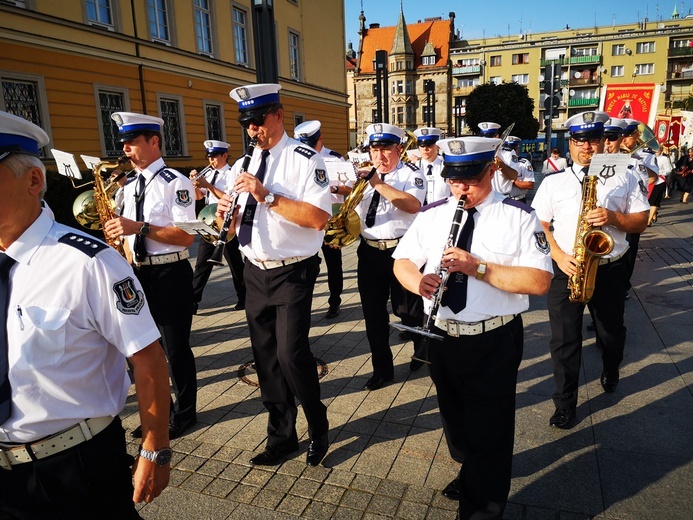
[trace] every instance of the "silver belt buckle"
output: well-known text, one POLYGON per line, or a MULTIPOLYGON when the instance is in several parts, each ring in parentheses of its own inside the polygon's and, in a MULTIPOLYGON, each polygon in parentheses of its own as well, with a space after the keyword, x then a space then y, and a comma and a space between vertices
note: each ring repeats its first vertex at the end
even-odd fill
POLYGON ((378 242, 378 249, 382 251, 388 250, 387 249, 387 245, 386 241, 382 240, 381 240, 379 241, 378 242))
POLYGON ((459 330, 459 325, 456 321, 452 320, 447 320, 447 331, 449 336, 457 338, 460 335, 459 330))

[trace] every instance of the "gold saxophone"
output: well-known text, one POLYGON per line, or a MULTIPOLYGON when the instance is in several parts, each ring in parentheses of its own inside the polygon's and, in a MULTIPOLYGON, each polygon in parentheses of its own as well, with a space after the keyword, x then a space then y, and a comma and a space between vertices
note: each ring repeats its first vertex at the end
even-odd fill
MULTIPOLYGON (((77 222, 87 229, 96 230, 101 230, 106 222, 118 216, 115 212, 115 205, 114 196, 119 186, 117 180, 123 176, 122 167, 129 162, 129 158, 125 155, 114 161, 101 161, 94 166, 93 173, 93 189, 81 193, 75 200, 73 204, 73 213, 77 222), (110 181, 106 183, 102 175, 103 170, 113 169, 110 181)), ((113 239, 105 236, 105 241, 117 250, 123 257, 128 258, 123 242, 120 238, 113 239)))
MULTIPOLYGON (((376 168, 372 168, 370 172, 364 177, 359 178, 355 183, 350 193, 345 198, 337 214, 330 218, 325 227, 325 232, 324 241, 328 246, 335 247, 345 247, 355 242, 359 235, 361 227, 360 218, 356 212, 355 209, 361 201, 370 179, 376 172, 376 168)), ((400 155, 400 160, 404 162, 410 162, 406 151, 417 145, 417 138, 412 132, 406 131, 407 138, 400 155)), ((358 167, 363 167, 373 164, 369 162, 359 164, 358 167)))
POLYGON ((597 184, 598 180, 596 176, 586 175, 583 180, 582 197, 574 248, 574 257, 577 262, 577 273, 569 277, 568 286, 570 293, 569 300, 574 303, 589 303, 595 289, 595 281, 600 258, 610 253, 615 245, 612 236, 600 229, 592 227, 585 217, 593 209, 597 207, 597 184))

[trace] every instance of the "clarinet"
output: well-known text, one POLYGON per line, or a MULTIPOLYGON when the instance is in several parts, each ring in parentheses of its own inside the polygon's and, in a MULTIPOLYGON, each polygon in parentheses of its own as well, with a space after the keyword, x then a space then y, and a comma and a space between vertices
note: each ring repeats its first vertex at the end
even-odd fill
MULTIPOLYGON (((428 333, 428 334, 423 333, 430 331, 436 317, 449 276, 448 269, 440 266, 433 272, 441 278, 441 282, 433 295, 431 308, 427 318, 425 326, 421 332, 424 336, 411 359, 430 364, 429 355, 430 340, 433 336, 437 339, 442 339, 442 337, 428 333)), ((444 251, 456 245, 466 204, 466 198, 462 197, 458 203, 454 215, 453 220, 448 238, 444 248, 444 251)))
MULTIPOLYGON (((233 196, 232 199, 231 209, 225 215, 220 229, 218 238, 214 242, 215 249, 207 262, 217 265, 223 265, 222 259, 223 253, 227 240, 226 240, 233 216, 234 211, 239 194, 233 191, 228 194, 233 196)), ((239 174, 246 172, 252 157, 253 151, 257 143, 257 139, 251 139, 244 156, 239 174)))

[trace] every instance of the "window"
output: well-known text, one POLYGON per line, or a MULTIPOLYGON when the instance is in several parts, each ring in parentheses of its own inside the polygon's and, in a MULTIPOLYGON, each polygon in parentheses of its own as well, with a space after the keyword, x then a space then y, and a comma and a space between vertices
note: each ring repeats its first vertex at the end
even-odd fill
POLYGON ((396 94, 403 94, 404 92, 404 81, 402 80, 397 80, 392 82, 391 88, 391 92, 393 95, 396 94))
POLYGON ((612 45, 612 56, 616 56, 625 55, 625 44, 616 44, 612 45))
POLYGON ((654 66, 653 62, 648 64, 637 64, 635 67, 635 74, 639 76, 640 75, 649 75, 654 74, 654 66))
POLYGON ((396 106, 397 114, 397 121, 395 124, 401 125, 404 124, 404 107, 400 106, 398 106, 397 108, 396 106))
POLYGON ((300 37, 298 33, 289 30, 289 56, 290 74, 290 78, 297 81, 301 81, 300 54, 300 37))
POLYGON ((166 4, 167 0, 148 0, 148 9, 150 33, 151 38, 156 41, 160 41, 170 43, 169 29, 168 12, 167 6, 166 4))
POLYGON ((422 65, 435 65, 436 61, 436 57, 434 56, 423 56, 422 59, 422 65))
POLYGON ((372 96, 377 96, 378 94, 378 83, 373 83, 372 86, 372 96))
POLYGON ((414 115, 414 111, 412 106, 407 104, 406 109, 406 124, 412 124, 416 122, 413 119, 414 115))
POLYGON ((675 48, 686 48, 691 47, 693 43, 693 39, 685 39, 683 40, 674 40, 672 43, 672 47, 675 48))
POLYGON ((621 66, 612 66, 611 69, 611 76, 614 77, 623 77, 624 75, 624 66, 620 65, 621 66))
POLYGON ((501 56, 499 55, 495 55, 497 56, 491 56, 490 59, 490 66, 493 67, 497 66, 501 66, 501 56))
POLYGON ((305 115, 300 113, 295 113, 294 116, 294 128, 299 125, 303 123, 305 120, 305 115))
POLYGON ((199 53, 213 56, 212 40, 211 17, 211 10, 209 0, 194 0, 194 13, 197 50, 199 53))
POLYGON ((477 77, 475 78, 457 78, 456 85, 458 87, 464 88, 465 87, 474 87, 478 85, 479 83, 479 78, 477 77))
POLYGON ((406 94, 411 94, 412 92, 412 82, 411 80, 407 80, 405 84, 405 90, 406 94))
POLYGON ((221 103, 206 101, 204 103, 204 112, 206 135, 207 139, 223 141, 225 140, 224 129, 223 106, 221 103))
MULTIPOLYGON (((2 87, 2 95, 0 99, 0 109, 28 120, 44 129, 50 135, 50 124, 48 120, 48 109, 45 97, 45 87, 43 83, 43 78, 25 75, 9 76, 0 75, 0 79, 2 87)), ((46 149, 41 149, 41 157, 46 157, 46 149)))
POLYGON ((512 75, 512 81, 519 84, 524 85, 530 84, 529 83, 529 74, 520 74, 516 75, 512 75))
POLYGON ((596 56, 597 54, 597 50, 596 46, 591 48, 574 48, 571 52, 573 56, 596 56))
POLYGON ((235 59, 238 64, 248 65, 249 63, 248 57, 247 34, 247 12, 236 7, 232 8, 235 53, 235 59))
POLYGON ((113 14, 110 0, 86 0, 87 20, 91 23, 102 25, 107 27, 113 30, 113 14))
POLYGON ((649 53, 654 53, 655 51, 655 42, 640 42, 636 44, 636 53, 638 54, 649 53))
POLYGON ((404 70, 404 62, 400 61, 399 60, 396 64, 396 70, 400 71, 404 70))
POLYGON ((163 145, 162 153, 167 156, 185 156, 183 127, 182 106, 182 99, 178 96, 157 96, 158 100, 160 116, 164 121, 163 134, 163 145))
POLYGON ((480 65, 480 59, 478 58, 467 58, 465 59, 461 59, 457 60, 455 67, 465 67, 476 66, 480 65))
POLYGON ((118 128, 115 122, 110 118, 113 113, 127 110, 127 89, 99 85, 95 85, 95 92, 98 104, 98 109, 97 116, 100 129, 101 129, 100 136, 102 151, 107 157, 119 157, 122 153, 122 144, 118 142, 118 128))
POLYGON ((512 63, 513 65, 520 64, 528 64, 529 62, 529 53, 522 53, 520 54, 513 54, 512 57, 512 63))
POLYGON ((500 76, 493 76, 489 78, 489 83, 499 85, 502 83, 502 77, 500 76))

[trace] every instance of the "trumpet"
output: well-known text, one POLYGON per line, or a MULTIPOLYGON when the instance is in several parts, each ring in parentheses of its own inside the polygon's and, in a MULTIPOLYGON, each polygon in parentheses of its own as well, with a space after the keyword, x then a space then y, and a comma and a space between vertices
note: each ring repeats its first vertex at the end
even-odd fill
MULTIPOLYGON (((215 249, 207 262, 217 265, 223 265, 222 258, 224 248, 227 242, 227 237, 233 216, 234 210, 239 193, 234 190, 227 194, 232 197, 231 209, 225 215, 219 230, 219 238, 213 242, 215 249)), ((250 141, 241 166, 240 173, 246 172, 251 159, 254 148, 257 144, 257 140, 253 138, 250 141)))
POLYGON ((209 165, 203 169, 197 173, 197 174, 192 177, 190 177, 190 181, 193 182, 197 180, 205 175, 211 170, 214 168, 210 165, 209 165))

